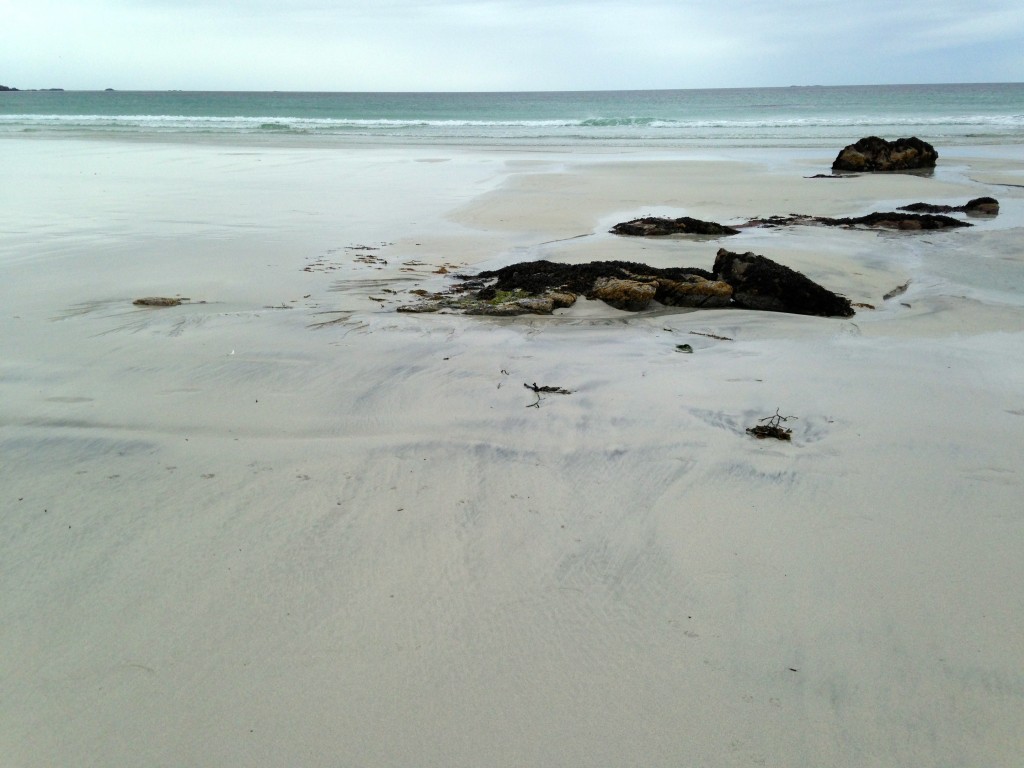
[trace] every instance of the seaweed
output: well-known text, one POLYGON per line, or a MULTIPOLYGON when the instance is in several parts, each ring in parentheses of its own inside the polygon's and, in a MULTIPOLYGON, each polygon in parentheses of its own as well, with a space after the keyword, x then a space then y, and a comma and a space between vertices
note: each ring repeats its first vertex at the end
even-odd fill
POLYGON ((746 429, 746 432, 760 439, 770 438, 769 437, 785 441, 791 441, 792 430, 781 426, 782 423, 798 417, 792 416, 780 416, 778 408, 774 415, 760 419, 758 425, 746 429))

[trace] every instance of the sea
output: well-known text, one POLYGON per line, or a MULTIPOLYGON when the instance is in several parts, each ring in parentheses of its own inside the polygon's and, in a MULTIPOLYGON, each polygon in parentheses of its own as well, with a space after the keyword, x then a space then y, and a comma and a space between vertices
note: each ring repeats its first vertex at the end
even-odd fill
POLYGON ((1024 144, 1024 83, 838 86, 676 90, 487 93, 358 93, 132 91, 0 91, 0 137, 14 135, 218 139, 267 137, 300 141, 343 141, 410 144, 506 144, 540 146, 752 147, 835 147, 871 134, 891 139, 913 135, 943 146, 1024 144))

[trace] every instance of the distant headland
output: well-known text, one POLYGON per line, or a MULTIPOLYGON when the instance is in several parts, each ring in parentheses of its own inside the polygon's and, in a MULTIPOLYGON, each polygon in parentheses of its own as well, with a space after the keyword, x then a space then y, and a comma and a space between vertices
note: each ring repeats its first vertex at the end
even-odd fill
MULTIPOLYGON (((41 91, 62 92, 66 89, 62 88, 44 88, 40 89, 26 89, 32 91, 41 91)), ((15 92, 22 90, 15 87, 11 87, 3 85, 0 85, 0 91, 15 92)))
MULTIPOLYGON (((0 92, 18 92, 24 90, 24 91, 49 92, 62 92, 66 90, 63 88, 43 88, 21 89, 4 85, 0 85, 0 92)), ((114 88, 105 88, 104 91, 114 91, 114 88)))

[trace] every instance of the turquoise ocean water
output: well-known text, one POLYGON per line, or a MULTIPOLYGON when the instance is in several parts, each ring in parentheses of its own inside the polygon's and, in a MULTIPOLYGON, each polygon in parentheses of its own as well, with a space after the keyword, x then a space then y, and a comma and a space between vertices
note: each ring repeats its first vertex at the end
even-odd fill
POLYGON ((25 91, 0 93, 0 136, 19 135, 228 138, 235 136, 351 139, 370 142, 558 145, 659 146, 751 146, 832 147, 870 134, 891 138, 914 135, 944 145, 1024 144, 1024 84, 959 84, 592 92, 478 93, 384 93, 25 91))

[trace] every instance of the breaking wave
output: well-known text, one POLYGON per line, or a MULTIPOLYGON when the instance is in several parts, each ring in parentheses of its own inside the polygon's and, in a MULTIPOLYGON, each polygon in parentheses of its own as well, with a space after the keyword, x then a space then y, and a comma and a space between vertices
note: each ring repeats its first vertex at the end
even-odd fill
POLYGON ((920 133, 932 142, 939 140, 949 143, 1024 143, 1024 115, 961 115, 918 117, 876 116, 787 117, 780 115, 750 119, 687 119, 646 116, 606 117, 600 116, 566 119, 364 119, 320 117, 244 116, 232 117, 173 115, 69 115, 13 114, 0 116, 0 134, 34 132, 65 134, 236 136, 252 135, 361 137, 367 139, 483 141, 520 140, 534 142, 643 142, 688 144, 709 142, 745 145, 763 141, 799 145, 834 144, 837 137, 854 139, 872 133, 891 137, 920 133))

